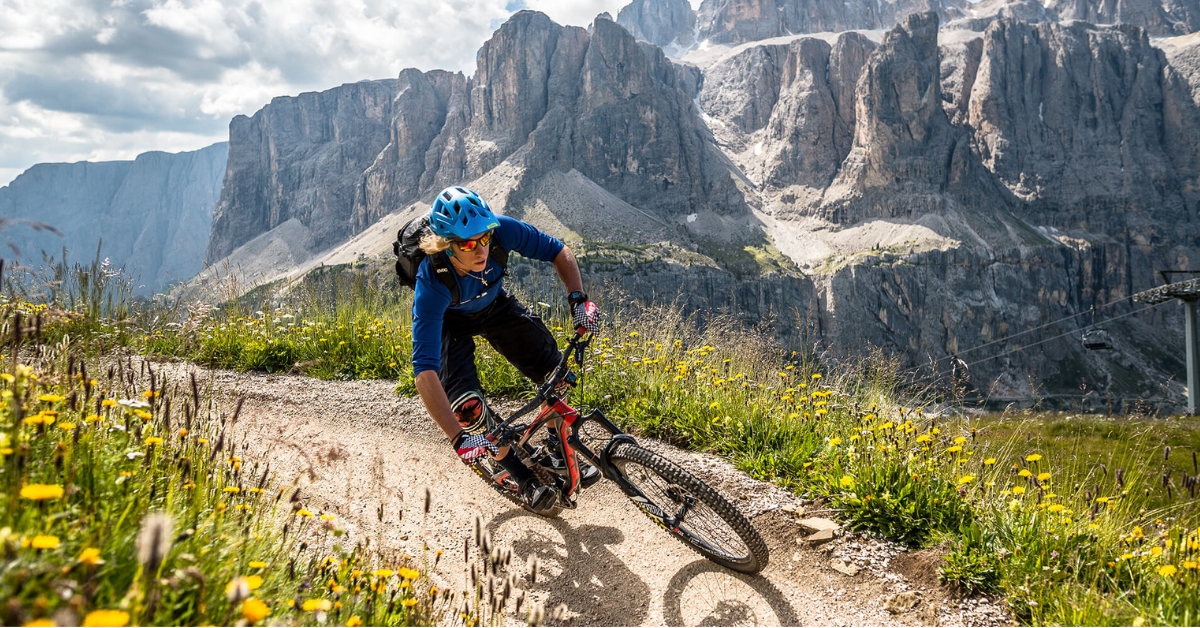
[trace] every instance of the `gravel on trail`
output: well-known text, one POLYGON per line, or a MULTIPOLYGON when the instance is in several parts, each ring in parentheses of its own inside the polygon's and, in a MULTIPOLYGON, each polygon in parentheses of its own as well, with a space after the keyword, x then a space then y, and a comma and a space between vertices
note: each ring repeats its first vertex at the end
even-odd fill
MULTIPOLYGON (((463 541, 473 537, 477 515, 498 545, 513 549, 517 585, 548 610, 566 605, 564 624, 581 625, 917 625, 937 622, 972 625, 999 625, 1011 621, 1002 613, 973 613, 929 586, 919 607, 896 615, 886 609, 888 597, 907 587, 905 576, 887 571, 888 561, 901 549, 845 534, 823 547, 809 547, 796 520, 805 507, 793 494, 747 476, 717 456, 681 450, 651 439, 638 438, 640 444, 686 468, 719 491, 753 521, 771 551, 770 566, 755 576, 734 573, 702 558, 647 519, 609 482, 599 483, 583 492, 578 507, 550 520, 526 512, 495 493, 459 461, 417 397, 398 396, 391 381, 325 381, 301 376, 207 370, 188 363, 156 362, 155 371, 182 385, 193 371, 203 387, 214 391, 219 413, 228 416, 241 395, 246 402, 226 435, 245 448, 246 462, 270 463, 274 485, 280 488, 300 487, 305 507, 317 514, 330 514, 344 531, 343 547, 369 541, 371 547, 420 557, 425 542, 432 551, 445 550, 432 577, 441 588, 464 589, 463 541), (529 582, 525 560, 536 554, 541 567, 536 584, 529 582), (840 561, 858 562, 851 577, 831 566, 840 561), (426 488, 431 494, 430 511, 424 511, 426 488)), ((502 414, 517 404, 499 403, 502 414)), ((523 614, 504 623, 523 623, 523 614)))

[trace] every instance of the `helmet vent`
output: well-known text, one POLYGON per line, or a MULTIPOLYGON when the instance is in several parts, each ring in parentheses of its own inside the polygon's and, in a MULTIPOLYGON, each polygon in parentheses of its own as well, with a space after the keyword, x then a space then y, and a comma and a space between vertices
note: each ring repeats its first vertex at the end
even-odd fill
POLYGON ((461 212, 461 208, 460 203, 456 201, 453 206, 456 212, 461 212))
POLYGON ((466 226, 468 222, 468 219, 465 215, 462 219, 462 225, 465 226, 466 226))
POLYGON ((447 206, 443 205, 441 207, 441 214, 449 218, 450 216, 451 218, 451 214, 447 206))
POLYGON ((448 201, 452 200, 452 195, 447 191, 448 192, 443 192, 442 196, 448 201))
POLYGON ((468 194, 468 191, 461 187, 457 187, 459 188, 455 188, 458 192, 464 194, 464 195, 468 194))
POLYGON ((468 208, 468 214, 473 218, 478 217, 478 214, 474 211, 476 210, 468 208))
POLYGON ((468 196, 467 199, 468 200, 473 204, 479 207, 479 203, 477 199, 473 196, 468 196))

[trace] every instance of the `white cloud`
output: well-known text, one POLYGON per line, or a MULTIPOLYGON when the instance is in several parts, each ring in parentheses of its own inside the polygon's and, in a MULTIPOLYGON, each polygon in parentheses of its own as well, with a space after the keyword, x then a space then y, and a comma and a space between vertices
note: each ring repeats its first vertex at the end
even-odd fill
POLYGON ((396 77, 406 67, 473 72, 476 52, 496 27, 521 7, 543 11, 558 23, 586 26, 603 10, 615 16, 627 0, 445 0, 436 4, 381 0, 0 0, 0 186, 7 184, 16 173, 37 162, 88 159, 129 159, 146 150, 193 150, 226 138, 229 119, 236 114, 252 114, 276 96, 326 89, 358 80, 396 77))

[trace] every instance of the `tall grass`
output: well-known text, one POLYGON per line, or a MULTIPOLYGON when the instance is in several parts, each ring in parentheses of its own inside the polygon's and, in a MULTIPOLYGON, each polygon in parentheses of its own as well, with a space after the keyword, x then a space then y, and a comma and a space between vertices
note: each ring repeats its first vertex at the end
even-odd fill
POLYGON ((483 576, 461 591, 437 591, 429 577, 441 554, 403 558, 360 543, 344 548, 342 524, 335 516, 307 507, 302 491, 275 478, 269 461, 247 459, 247 442, 234 443, 233 432, 242 403, 229 408, 194 378, 172 379, 145 362, 127 357, 83 361, 79 344, 60 328, 95 330, 72 318, 42 319, 50 307, 0 299, 0 494, 0 617, 5 625, 407 625, 496 623, 507 617, 545 618, 543 609, 524 602, 511 573, 501 582, 499 569, 512 555, 477 543, 472 561, 483 566, 483 576))
MULTIPOLYGON (((945 579, 963 589, 1003 592, 1017 618, 1027 623, 1194 623, 1200 603, 1197 585, 1200 544, 1194 494, 1200 467, 1182 475, 1191 454, 1190 425, 1176 424, 1189 450, 1163 451, 1158 429, 1108 429, 1104 447, 1078 422, 1071 434, 1030 417, 972 420, 901 380, 896 362, 878 354, 827 370, 811 354, 782 352, 762 332, 721 317, 699 324, 669 305, 637 309, 613 300, 602 305, 612 315, 594 344, 572 403, 601 408, 631 430, 692 448, 720 453, 753 476, 823 500, 839 510, 849 526, 914 546, 946 546, 945 579)), ((130 340, 141 350, 178 356, 225 368, 300 372, 326 378, 393 377, 400 392, 412 395, 410 292, 401 290, 385 271, 333 268, 281 293, 264 292, 159 328, 147 328, 130 340)), ((481 342, 477 363, 490 394, 522 396, 532 389, 504 359, 481 342)), ((565 340, 566 311, 527 300, 565 340)))

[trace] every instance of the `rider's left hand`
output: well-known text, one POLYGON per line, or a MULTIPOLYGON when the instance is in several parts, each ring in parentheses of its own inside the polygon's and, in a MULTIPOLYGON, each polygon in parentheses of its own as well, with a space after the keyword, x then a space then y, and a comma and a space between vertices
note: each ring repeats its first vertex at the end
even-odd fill
POLYGON ((599 322, 601 318, 601 314, 596 303, 589 301, 580 301, 572 305, 573 325, 580 333, 587 332, 596 333, 599 329, 599 322))

